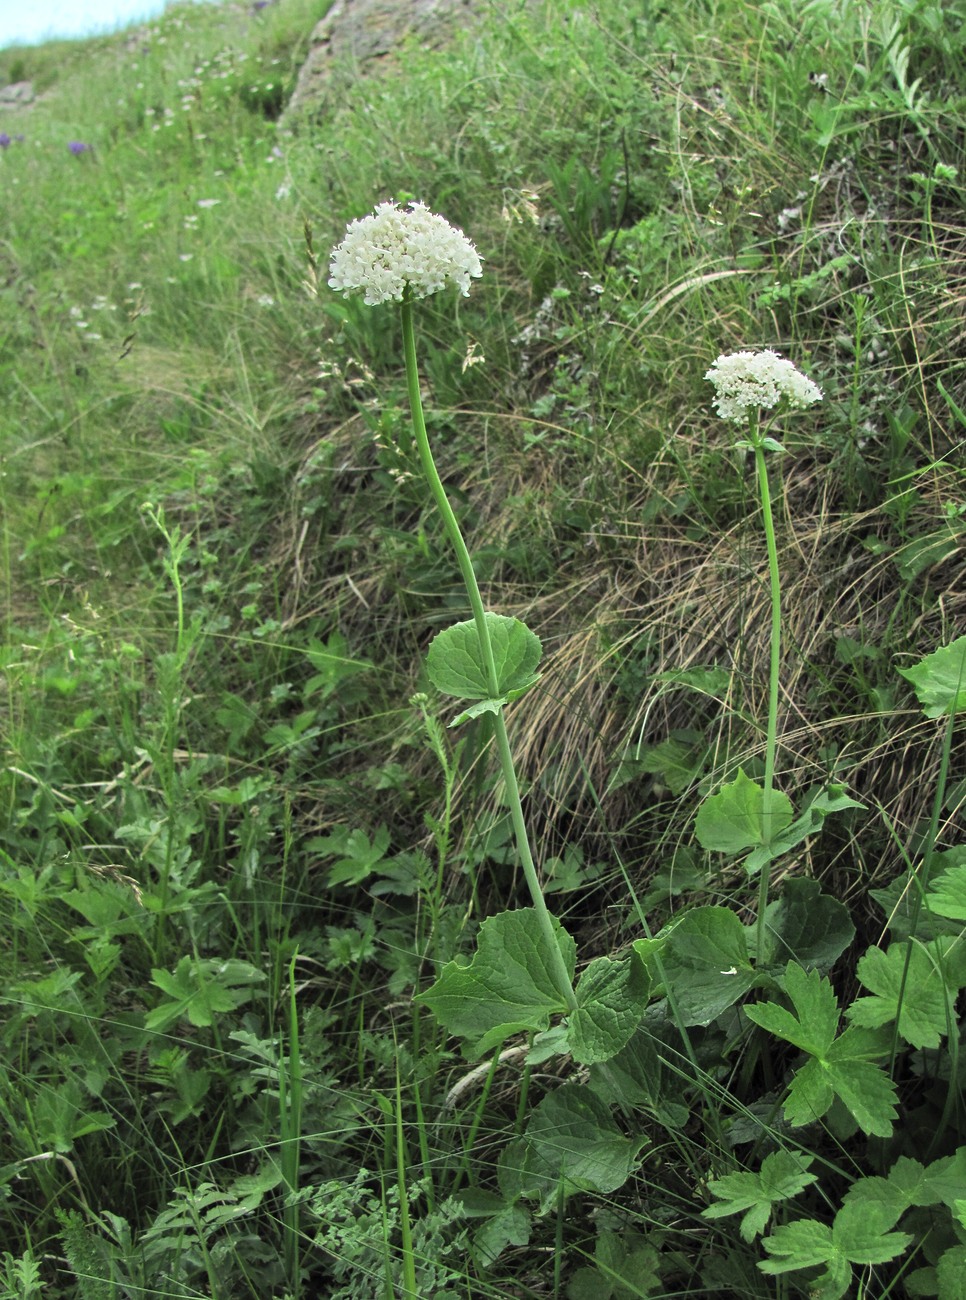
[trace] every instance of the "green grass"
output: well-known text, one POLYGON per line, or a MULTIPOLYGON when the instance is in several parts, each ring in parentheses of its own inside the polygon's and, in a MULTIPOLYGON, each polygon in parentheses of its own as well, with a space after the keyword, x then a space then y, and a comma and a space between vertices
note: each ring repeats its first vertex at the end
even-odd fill
POLYGON ((962 1017, 963 730, 960 717, 927 715, 906 670, 963 633, 964 476, 963 15, 955 3, 719 3, 494 5, 471 36, 442 53, 410 46, 374 76, 344 78, 316 121, 277 121, 325 0, 280 0, 276 5, 178 5, 138 34, 0 52, 0 79, 33 78, 40 98, 0 119, 0 268, 0 595, 4 620, 0 709, 0 1041, 0 1298, 283 1297, 804 1296, 825 1268, 824 1294, 956 1297, 966 1261, 962 1017), (462 227, 485 261, 467 300, 438 295, 418 305, 417 332, 428 432, 489 609, 524 619, 544 642, 543 681, 509 710, 510 737, 550 909, 579 943, 578 979, 593 959, 645 960, 655 994, 625 1055, 590 1066, 520 1032, 475 1060, 418 1001, 448 961, 472 959, 483 920, 527 903, 485 718, 456 731, 424 668, 430 637, 469 614, 458 569, 422 483, 412 437, 398 312, 339 297, 326 287, 328 250, 380 199, 414 196, 462 227), (804 985, 775 953, 766 984, 703 1017, 698 993, 754 932, 758 880, 695 838, 696 810, 738 775, 763 776, 769 671, 768 567, 752 470, 713 411, 705 372, 720 352, 774 346, 822 385, 825 401, 781 426, 786 452, 772 482, 783 613, 776 785, 796 802, 836 781, 858 801, 773 865, 774 928, 811 915, 845 941, 804 985), (789 1118, 813 1074, 855 1067, 865 1122, 840 1099, 808 1125, 789 1118), (825 1006, 835 1042, 783 1038, 793 1015, 813 1028, 825 1006), (857 1066, 832 1059, 851 1029, 877 1038, 857 1066), (896 1085, 896 1123, 882 1120, 882 1081, 896 1085), (597 1146, 578 1169, 573 1125, 597 1146), (771 1219, 737 1233, 742 1203, 771 1219))

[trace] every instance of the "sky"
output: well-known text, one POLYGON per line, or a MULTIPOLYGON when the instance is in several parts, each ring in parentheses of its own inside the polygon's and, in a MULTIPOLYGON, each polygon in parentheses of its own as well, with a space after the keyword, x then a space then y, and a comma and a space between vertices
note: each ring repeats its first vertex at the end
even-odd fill
POLYGON ((165 9, 165 0, 0 0, 0 48, 13 44, 34 44, 55 38, 74 38, 108 32, 157 17, 165 9))

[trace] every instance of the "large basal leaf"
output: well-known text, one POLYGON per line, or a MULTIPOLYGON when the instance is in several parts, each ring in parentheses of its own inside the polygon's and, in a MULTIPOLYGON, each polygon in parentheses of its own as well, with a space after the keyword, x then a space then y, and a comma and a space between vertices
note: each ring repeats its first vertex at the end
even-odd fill
POLYGON ((647 1004, 651 981, 648 973, 636 951, 617 961, 605 956, 592 961, 583 973, 576 990, 578 1009, 570 1015, 567 1038, 573 1059, 582 1064, 607 1061, 618 1054, 632 1036, 640 1021, 647 1004))
POLYGON ((521 693, 534 683, 542 652, 540 639, 519 619, 487 613, 485 617, 497 675, 495 695, 487 670, 475 620, 460 622, 439 633, 430 644, 427 657, 428 674, 434 686, 442 693, 470 700, 502 700, 521 693))
MULTIPOLYGON (((566 998, 555 982, 553 958, 534 908, 502 913, 483 922, 479 932, 477 950, 468 966, 447 962, 434 984, 415 999, 428 1005, 441 1025, 452 1033, 468 1040, 468 1056, 473 1059, 516 1033, 546 1031, 552 1015, 568 1011, 566 998)), ((574 940, 555 922, 557 939, 569 977, 573 977, 576 955, 574 940)))
POLYGON ((646 1010, 640 1025, 622 1050, 604 1064, 592 1065, 589 1071, 589 1085, 600 1098, 610 1104, 649 1112, 665 1128, 680 1128, 689 1120, 691 1111, 681 1100, 686 1098, 680 1075, 666 1065, 663 1054, 672 1038, 674 1043, 669 1054, 673 1060, 679 1048, 679 1036, 676 1027, 669 1031, 666 1004, 653 1004, 646 1010))
POLYGON ((510 1144, 500 1159, 499 1182, 504 1196, 539 1196, 543 1210, 553 1207, 561 1182, 567 1194, 581 1190, 604 1195, 614 1192, 623 1185, 634 1170, 638 1154, 647 1140, 643 1137, 627 1138, 617 1126, 607 1106, 586 1085, 566 1084, 544 1097, 531 1113, 523 1139, 510 1144))

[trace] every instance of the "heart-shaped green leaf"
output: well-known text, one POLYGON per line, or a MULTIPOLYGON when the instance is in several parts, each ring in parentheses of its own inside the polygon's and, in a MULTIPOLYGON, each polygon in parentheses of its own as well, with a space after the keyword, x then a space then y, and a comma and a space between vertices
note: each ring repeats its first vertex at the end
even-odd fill
MULTIPOLYGON (((704 802, 698 812, 695 827, 696 838, 704 849, 732 854, 765 844, 763 821, 764 790, 740 769, 737 777, 704 802)), ((773 790, 771 796, 771 841, 787 827, 794 816, 790 800, 781 791, 773 790)))
POLYGON ((440 692, 463 699, 491 701, 498 706, 529 688, 537 679, 536 671, 542 652, 540 640, 524 623, 515 618, 487 613, 485 618, 496 674, 496 683, 491 682, 475 620, 460 622, 437 634, 430 645, 427 657, 429 679, 440 692))

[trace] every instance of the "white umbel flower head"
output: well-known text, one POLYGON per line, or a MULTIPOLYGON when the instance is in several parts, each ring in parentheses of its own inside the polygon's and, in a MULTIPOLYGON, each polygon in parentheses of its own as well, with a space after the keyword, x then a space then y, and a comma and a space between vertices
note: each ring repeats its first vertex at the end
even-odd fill
POLYGON ((823 398, 818 386, 798 370, 793 363, 769 349, 758 353, 743 351, 719 356, 705 376, 714 386, 716 392, 715 407, 720 417, 735 423, 745 423, 750 410, 757 408, 770 410, 783 403, 793 409, 803 409, 823 398))
POLYGON ((462 232, 419 202, 410 203, 407 210, 389 201, 378 205, 372 215, 350 222, 343 241, 332 251, 328 286, 348 294, 363 291, 365 304, 374 305, 391 300, 401 301, 407 288, 413 297, 423 298, 453 283, 467 297, 470 277, 479 278, 482 273, 480 258, 475 248, 462 232))

